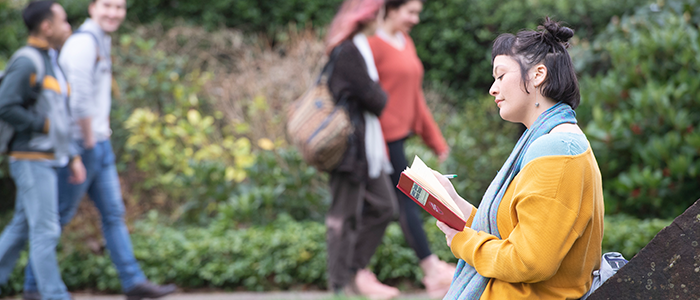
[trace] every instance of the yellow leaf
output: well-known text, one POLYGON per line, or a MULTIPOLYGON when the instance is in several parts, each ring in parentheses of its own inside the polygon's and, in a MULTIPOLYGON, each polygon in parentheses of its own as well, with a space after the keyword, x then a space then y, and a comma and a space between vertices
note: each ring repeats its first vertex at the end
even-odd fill
POLYGON ((196 94, 193 93, 189 95, 189 101, 192 106, 196 106, 197 105, 199 101, 196 94))
POLYGON ((258 140, 258 146, 263 149, 268 151, 273 150, 275 145, 274 144, 270 139, 266 138, 262 138, 258 140))
POLYGON ((202 121, 200 125, 202 128, 206 128, 210 126, 214 123, 214 119, 210 116, 206 116, 202 121))
POLYGON ((164 117, 164 119, 165 121, 170 124, 174 124, 177 120, 177 117, 171 114, 169 114, 164 117))
POLYGON ((235 157, 235 165, 241 168, 244 168, 252 166, 255 162, 255 157, 252 155, 240 155, 235 157))
POLYGON ((192 109, 188 111, 187 116, 189 122, 194 125, 198 124, 201 119, 201 115, 200 114, 197 110, 192 109))
POLYGON ((236 177, 236 170, 232 167, 227 167, 225 171, 225 178, 227 181, 231 181, 235 179, 236 177))
POLYGON ((250 150, 251 143, 249 142, 251 141, 244 137, 242 138, 238 138, 240 139, 236 140, 235 145, 238 149, 245 150, 245 152, 249 152, 250 150))
POLYGON ((127 143, 126 144, 127 148, 131 148, 136 145, 140 143, 143 140, 141 136, 136 135, 132 135, 127 139, 127 143))
POLYGON ((184 168, 183 173, 188 176, 190 176, 194 175, 194 168, 193 170, 190 166, 184 168))
POLYGON ((246 123, 240 123, 234 125, 234 131, 239 134, 245 134, 249 132, 250 130, 250 125, 246 123))
POLYGON ((245 171, 241 170, 234 170, 234 181, 236 181, 238 183, 242 182, 247 177, 247 173, 245 171))
POLYGON ((268 106, 265 96, 259 95, 254 98, 253 106, 255 111, 263 111, 267 110, 268 106))
POLYGON ((227 149, 229 149, 233 147, 234 146, 234 142, 232 137, 228 136, 230 137, 227 137, 223 140, 222 145, 227 149))
POLYGON ((182 86, 178 85, 179 86, 176 86, 173 92, 173 96, 178 100, 179 100, 183 99, 184 93, 184 89, 182 86))

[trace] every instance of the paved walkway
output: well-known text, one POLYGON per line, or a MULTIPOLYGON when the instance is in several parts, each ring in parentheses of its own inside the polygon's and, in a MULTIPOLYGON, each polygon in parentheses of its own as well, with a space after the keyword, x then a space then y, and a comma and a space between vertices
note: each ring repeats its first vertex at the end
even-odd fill
MULTIPOLYGON (((176 294, 166 297, 160 299, 164 300, 329 300, 334 299, 333 295, 328 292, 267 292, 263 293, 247 292, 237 292, 233 293, 201 293, 197 294, 193 293, 181 294, 176 294)), ((126 298, 122 295, 101 295, 79 294, 77 293, 73 294, 74 300, 123 300, 126 298)), ((423 300, 429 300, 427 294, 421 293, 413 293, 400 296, 398 299, 423 300)), ((355 299, 365 299, 363 298, 340 298, 344 300, 355 299)), ((12 300, 18 300, 22 298, 15 298, 12 300)))

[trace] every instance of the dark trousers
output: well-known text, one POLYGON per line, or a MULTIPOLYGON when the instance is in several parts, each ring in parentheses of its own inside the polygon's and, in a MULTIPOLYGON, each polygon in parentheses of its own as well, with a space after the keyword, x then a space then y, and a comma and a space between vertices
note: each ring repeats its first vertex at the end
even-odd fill
POLYGON ((399 181, 401 172, 407 168, 408 164, 405 154, 404 145, 406 138, 386 144, 390 154, 390 158, 394 172, 391 176, 393 190, 396 194, 399 208, 399 222, 407 242, 416 254, 420 261, 431 255, 431 253, 425 232, 423 228, 423 221, 421 217, 421 208, 396 187, 399 181))
POLYGON ((388 175, 383 173, 379 178, 368 180, 362 183, 356 183, 350 180, 346 173, 330 173, 330 186, 332 197, 332 203, 326 217, 328 257, 327 266, 330 289, 339 289, 350 283, 357 271, 366 267, 377 248, 380 244, 386 228, 393 218, 396 211, 396 199, 388 175))

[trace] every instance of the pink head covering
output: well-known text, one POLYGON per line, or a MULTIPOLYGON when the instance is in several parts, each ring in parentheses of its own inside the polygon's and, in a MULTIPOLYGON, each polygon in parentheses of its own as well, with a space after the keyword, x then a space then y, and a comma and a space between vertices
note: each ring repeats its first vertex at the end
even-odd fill
POLYGON ((335 16, 330 26, 326 40, 326 52, 328 54, 338 45, 355 33, 359 29, 361 24, 376 18, 376 14, 384 4, 384 0, 345 0, 342 5, 339 11, 335 16))

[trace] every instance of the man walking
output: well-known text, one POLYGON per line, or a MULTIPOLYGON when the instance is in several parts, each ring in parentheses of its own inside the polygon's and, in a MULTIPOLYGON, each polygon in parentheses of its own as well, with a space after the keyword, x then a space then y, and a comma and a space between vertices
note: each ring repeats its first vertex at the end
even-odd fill
POLYGON ((21 14, 30 34, 27 45, 16 52, 11 60, 0 88, 0 120, 4 121, 2 130, 13 129, 14 133, 7 146, 10 158, 10 172, 17 189, 15 209, 13 218, 0 237, 0 284, 6 284, 20 254, 29 238, 29 257, 37 263, 32 266, 37 278, 38 289, 45 299, 67 300, 71 298, 60 276, 55 250, 60 236, 60 229, 58 213, 58 180, 57 167, 64 167, 66 180, 75 184, 81 184, 85 178, 85 170, 72 141, 70 126, 71 119, 67 107, 69 88, 59 68, 51 64, 50 48, 59 48, 70 34, 71 28, 67 21, 64 9, 53 1, 36 1, 29 4, 21 14))
MULTIPOLYGON (((115 160, 110 141, 111 133, 109 119, 111 103, 112 72, 110 55, 111 39, 109 34, 117 30, 126 16, 126 0, 92 0, 88 9, 90 17, 82 25, 68 40, 62 48, 59 59, 59 65, 63 68, 72 87, 72 94, 70 98, 70 108, 77 125, 73 129, 74 138, 81 141, 82 155, 88 177, 82 184, 73 184, 64 177, 70 171, 64 168, 59 170, 59 202, 60 224, 65 225, 72 219, 82 197, 87 193, 99 211, 102 219, 102 230, 110 256, 118 272, 120 281, 128 300, 136 300, 146 298, 158 298, 174 292, 177 288, 173 285, 161 286, 153 284, 147 280, 134 256, 128 230, 124 222, 124 207, 118 175, 115 166, 115 160)), ((25 274, 25 299, 38 299, 32 272, 34 268, 27 268, 25 274)))

